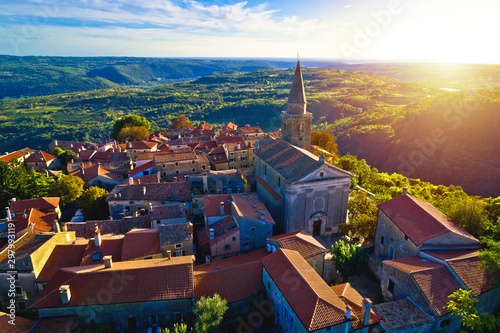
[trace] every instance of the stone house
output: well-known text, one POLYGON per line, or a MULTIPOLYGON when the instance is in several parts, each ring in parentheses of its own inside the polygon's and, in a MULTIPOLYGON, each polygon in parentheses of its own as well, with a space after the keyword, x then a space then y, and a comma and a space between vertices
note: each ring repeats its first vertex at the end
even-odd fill
POLYGON ((263 202, 259 201, 256 193, 245 193, 243 194, 231 194, 231 213, 239 226, 240 234, 241 251, 245 252, 266 247, 266 237, 272 236, 275 223, 272 217, 263 202))
POLYGON ((224 170, 228 170, 229 168, 229 164, 225 149, 221 146, 217 146, 217 147, 211 149, 205 153, 209 161, 211 170, 217 170, 215 171, 224 170))
POLYGON ((239 127, 235 124, 231 122, 228 122, 221 128, 219 132, 221 136, 226 136, 235 135, 238 128, 239 127))
POLYGON ((152 206, 151 212, 149 213, 149 217, 151 221, 151 228, 157 229, 160 225, 165 224, 172 224, 183 223, 187 222, 187 211, 185 203, 180 203, 178 204, 174 204, 159 206, 152 206))
POLYGON ((192 195, 190 185, 186 182, 172 182, 168 183, 157 183, 126 185, 118 185, 111 191, 106 200, 108 202, 111 216, 115 219, 119 219, 125 216, 131 216, 143 210, 147 211, 152 206, 159 206, 163 205, 185 203, 189 211, 192 195))
POLYGON ((75 322, 79 327, 91 324, 112 324, 116 330, 133 329, 145 329, 149 327, 160 327, 171 326, 176 322, 192 320, 192 308, 194 304, 193 265, 193 257, 185 257, 116 262, 108 259, 102 264, 85 267, 75 267, 60 269, 54 276, 30 307, 37 310, 39 318, 58 316, 76 316, 75 322))
POLYGON ((300 231, 268 237, 266 240, 268 245, 267 247, 269 251, 273 252, 279 248, 296 251, 304 258, 319 275, 323 277, 325 273, 325 256, 328 252, 325 247, 305 231, 300 231))
POLYGON ((168 255, 168 251, 175 257, 194 255, 193 238, 193 226, 191 222, 183 222, 185 223, 165 224, 161 224, 159 227, 159 235, 160 249, 163 256, 168 255))
POLYGON ((406 193, 404 188, 403 194, 378 205, 379 210, 374 242, 374 257, 370 258, 370 265, 376 276, 380 276, 381 260, 418 256, 420 251, 440 249, 445 249, 451 246, 455 249, 477 249, 480 241, 455 224, 445 215, 432 205, 406 193))
POLYGON ((158 154, 154 156, 154 163, 157 170, 161 175, 162 178, 175 175, 185 175, 202 172, 210 169, 209 160, 202 154, 197 155, 192 151, 179 153, 175 151, 171 153, 158 154))
POLYGON ((246 168, 254 164, 253 148, 249 147, 243 140, 242 142, 232 143, 224 143, 222 146, 227 157, 228 163, 228 169, 235 169, 246 168))
POLYGON ((210 256, 210 260, 216 260, 230 257, 239 254, 240 250, 240 232, 237 223, 232 216, 228 216, 219 221, 212 224, 198 231, 198 243, 202 249, 204 256, 210 256))
POLYGON ((28 170, 33 170, 37 172, 45 172, 49 170, 54 170, 58 168, 60 164, 58 159, 54 156, 48 153, 44 152, 40 150, 36 150, 36 151, 27 158, 26 157, 25 163, 28 170))
POLYGON ((42 197, 40 198, 31 199, 23 200, 17 200, 13 199, 10 208, 10 212, 12 217, 14 217, 25 213, 29 209, 33 208, 38 210, 42 212, 49 213, 56 212, 58 219, 62 215, 59 207, 60 197, 42 197))
POLYGON ((408 299, 402 299, 397 301, 387 302, 373 305, 373 309, 380 318, 379 323, 380 329, 374 330, 376 332, 399 333, 403 332, 414 333, 427 333, 431 331, 434 325, 434 319, 426 314, 408 299))
POLYGON ((14 159, 20 162, 22 162, 32 154, 35 151, 29 148, 25 148, 20 150, 12 152, 13 153, 8 153, 0 157, 0 161, 7 163, 9 163, 14 159))
POLYGON ((252 141, 257 140, 261 138, 265 135, 264 131, 258 126, 251 126, 247 123, 246 125, 237 129, 237 134, 241 136, 246 140, 250 140, 252 141))
POLYGON ((153 142, 141 141, 136 141, 132 142, 128 142, 126 145, 126 151, 129 158, 133 161, 136 159, 139 153, 149 152, 153 152, 157 151, 158 143, 153 142))
POLYGON ((297 251, 284 249, 277 249, 276 251, 262 259, 263 269, 263 281, 268 299, 272 301, 274 305, 275 324, 277 329, 282 332, 340 332, 345 333, 351 329, 351 322, 354 318, 344 303, 297 251))
POLYGON ((10 281, 6 279, 13 277, 15 282, 16 313, 27 313, 28 306, 37 296, 39 292, 35 282, 45 265, 56 245, 75 240, 75 234, 71 232, 63 232, 61 233, 42 233, 35 235, 31 233, 27 233, 17 239, 14 244, 15 248, 15 267, 11 268, 8 258, 9 249, 6 246, 0 253, 0 303, 3 310, 10 302, 8 295, 10 287, 10 281), (14 271, 18 273, 12 275, 9 271, 14 271))
POLYGON ((205 221, 205 226, 208 226, 225 218, 231 215, 231 194, 218 194, 214 195, 203 196, 202 200, 203 204, 203 208, 205 221))

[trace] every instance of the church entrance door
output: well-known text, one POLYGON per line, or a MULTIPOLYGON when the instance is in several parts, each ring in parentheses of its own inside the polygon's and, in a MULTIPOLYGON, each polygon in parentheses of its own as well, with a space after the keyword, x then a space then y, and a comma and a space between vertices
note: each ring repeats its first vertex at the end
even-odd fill
POLYGON ((322 222, 321 220, 317 220, 313 222, 313 235, 311 236, 320 236, 321 230, 321 226, 322 222))

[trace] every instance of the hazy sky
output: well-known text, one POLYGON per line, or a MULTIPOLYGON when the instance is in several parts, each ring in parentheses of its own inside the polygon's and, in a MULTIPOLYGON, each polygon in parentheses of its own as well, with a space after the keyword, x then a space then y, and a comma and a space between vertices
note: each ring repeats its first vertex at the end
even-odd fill
POLYGON ((462 62, 500 63, 500 44, 497 39, 500 28, 500 0, 478 0, 474 1, 452 0, 289 0, 266 1, 252 0, 244 2, 224 0, 203 1, 175 0, 0 0, 0 54, 22 55, 107 56, 198 57, 294 57, 297 51, 305 58, 397 60, 412 60, 462 62))

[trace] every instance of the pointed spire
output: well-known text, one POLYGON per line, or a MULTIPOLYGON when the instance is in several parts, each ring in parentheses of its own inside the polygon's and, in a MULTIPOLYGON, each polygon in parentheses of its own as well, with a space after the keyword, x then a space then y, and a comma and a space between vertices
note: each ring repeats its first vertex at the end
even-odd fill
MULTIPOLYGON (((302 75, 300 61, 297 61, 297 64, 289 96, 288 101, 289 104, 299 104, 303 107, 302 114, 305 110, 306 98, 305 93, 302 75)), ((297 113, 295 112, 289 112, 292 113, 297 113)))

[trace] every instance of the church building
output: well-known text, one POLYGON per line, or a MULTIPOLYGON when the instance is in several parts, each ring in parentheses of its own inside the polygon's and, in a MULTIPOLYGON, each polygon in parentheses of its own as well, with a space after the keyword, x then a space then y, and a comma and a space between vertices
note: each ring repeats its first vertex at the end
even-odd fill
POLYGON ((277 224, 277 233, 287 233, 304 230, 315 236, 328 236, 339 232, 339 225, 346 221, 348 199, 350 188, 350 180, 355 176, 350 173, 325 162, 323 156, 318 157, 310 152, 312 114, 307 112, 305 92, 300 64, 298 61, 287 105, 287 111, 282 111, 281 120, 281 138, 275 139, 269 136, 255 143, 255 168, 258 194, 265 203, 277 224))

